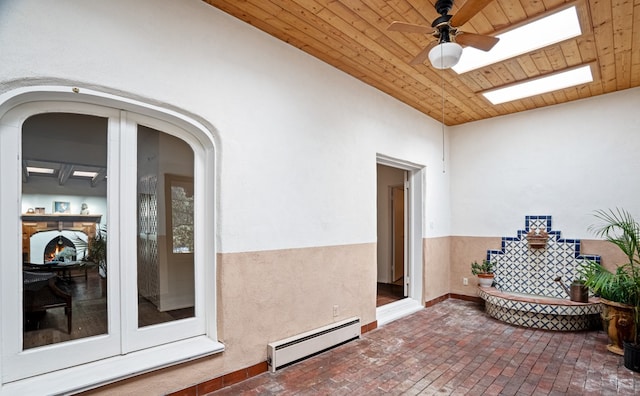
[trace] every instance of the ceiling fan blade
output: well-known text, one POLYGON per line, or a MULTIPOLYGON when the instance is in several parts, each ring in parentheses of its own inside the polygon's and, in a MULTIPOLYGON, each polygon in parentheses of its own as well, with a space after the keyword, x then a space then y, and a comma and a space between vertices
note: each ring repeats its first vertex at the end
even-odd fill
POLYGON ((458 27, 463 25, 479 12, 487 5, 494 0, 467 0, 464 4, 453 16, 450 21, 451 26, 458 27))
POLYGON ((499 39, 495 37, 470 33, 463 32, 459 32, 456 36, 455 41, 459 44, 465 46, 469 46, 485 51, 489 51, 498 43, 499 39))
POLYGON ((432 34, 434 30, 432 27, 428 26, 418 25, 407 23, 395 21, 388 26, 387 30, 391 31, 395 31, 409 33, 413 33, 432 34))
POLYGON ((438 41, 435 41, 431 43, 420 52, 413 60, 408 63, 411 65, 415 65, 422 64, 427 60, 430 50, 438 44, 438 41))

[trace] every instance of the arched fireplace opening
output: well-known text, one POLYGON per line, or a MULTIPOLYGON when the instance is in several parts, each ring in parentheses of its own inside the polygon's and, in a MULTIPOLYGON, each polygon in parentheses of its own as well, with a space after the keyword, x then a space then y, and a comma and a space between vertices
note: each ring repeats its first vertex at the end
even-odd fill
POLYGON ((45 247, 43 261, 45 263, 53 261, 76 261, 77 259, 76 245, 68 238, 62 235, 58 235, 49 241, 45 247))

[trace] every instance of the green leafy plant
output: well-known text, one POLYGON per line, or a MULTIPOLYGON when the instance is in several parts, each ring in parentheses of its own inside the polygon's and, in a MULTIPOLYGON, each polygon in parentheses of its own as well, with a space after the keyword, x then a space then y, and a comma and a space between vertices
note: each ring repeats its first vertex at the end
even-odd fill
POLYGON ((572 285, 584 285, 585 283, 585 279, 580 276, 580 277, 575 279, 572 281, 572 285))
POLYGON ((97 264, 100 269, 102 274, 106 277, 107 273, 107 230, 106 226, 103 226, 97 230, 96 235, 92 237, 87 241, 77 238, 74 242, 77 249, 82 249, 86 252, 83 260, 97 264))
POLYGON ((477 276, 479 274, 493 274, 493 264, 489 261, 485 259, 484 259, 480 265, 477 261, 474 261, 471 265, 471 270, 472 274, 477 276))
POLYGON ((637 344, 639 340, 638 335, 640 328, 640 224, 634 219, 630 213, 622 209, 605 211, 601 210, 595 212, 595 216, 602 221, 601 225, 588 227, 597 236, 601 237, 617 246, 627 257, 627 262, 618 266, 615 272, 610 271, 593 261, 589 261, 582 267, 580 272, 585 284, 596 294, 605 299, 634 307, 634 319, 636 327, 636 333, 633 341, 637 344))

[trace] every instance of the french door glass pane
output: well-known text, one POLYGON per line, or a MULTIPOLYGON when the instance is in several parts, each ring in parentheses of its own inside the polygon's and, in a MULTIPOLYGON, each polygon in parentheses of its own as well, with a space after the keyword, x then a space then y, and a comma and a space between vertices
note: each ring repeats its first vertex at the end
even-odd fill
POLYGON ((137 146, 138 168, 138 268, 138 327, 142 327, 187 318, 194 316, 195 294, 194 274, 193 227, 193 186, 194 152, 188 144, 175 136, 147 127, 139 125, 137 146))
POLYGON ((27 349, 107 333, 106 264, 106 248, 107 170, 107 118, 80 114, 58 113, 46 113, 32 116, 24 122, 22 130, 22 245, 23 349, 27 349))

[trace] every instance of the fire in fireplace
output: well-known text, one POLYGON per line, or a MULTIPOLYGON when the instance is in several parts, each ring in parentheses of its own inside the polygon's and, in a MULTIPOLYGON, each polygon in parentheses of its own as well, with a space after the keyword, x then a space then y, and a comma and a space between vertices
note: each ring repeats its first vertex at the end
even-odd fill
POLYGON ((75 244, 69 239, 62 235, 58 235, 58 236, 49 241, 45 247, 44 252, 44 261, 45 263, 53 261, 75 261, 77 256, 75 244))

